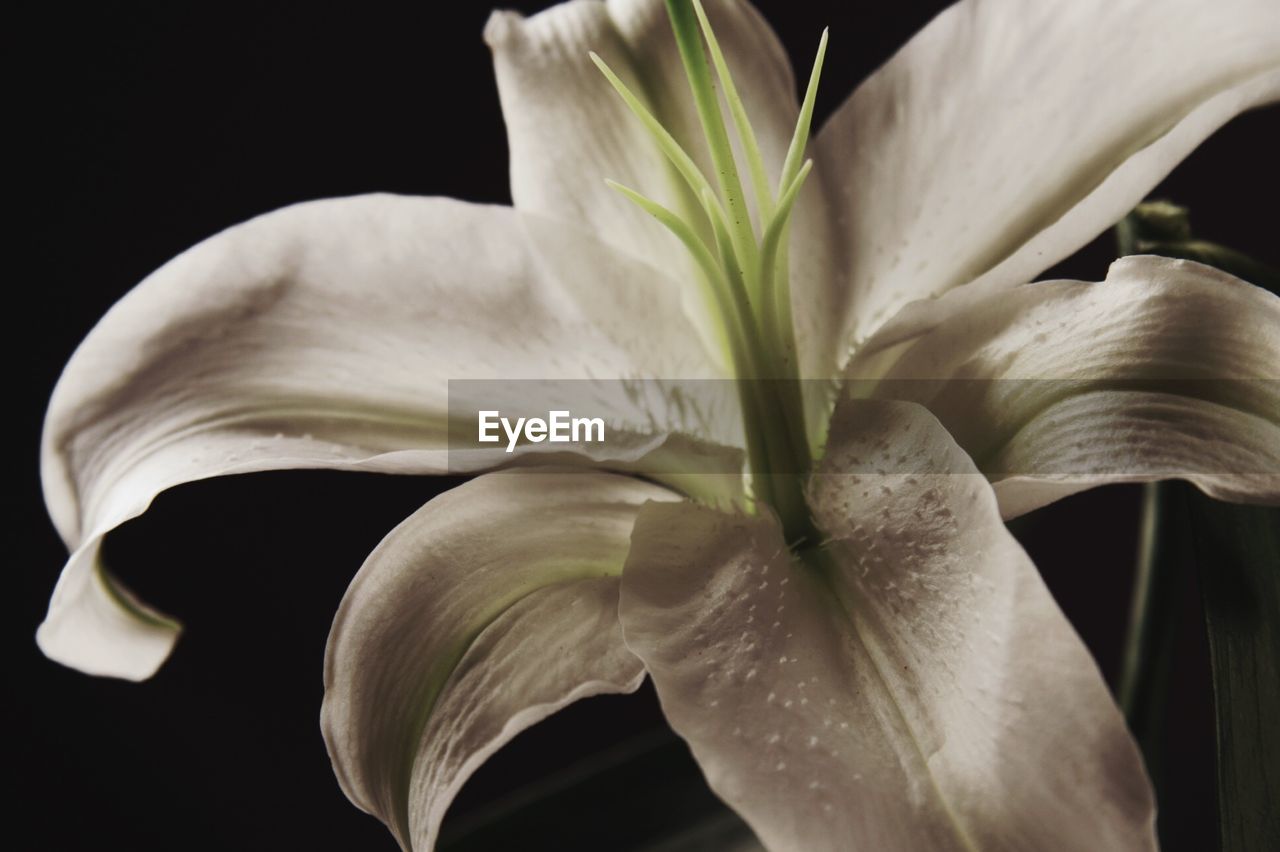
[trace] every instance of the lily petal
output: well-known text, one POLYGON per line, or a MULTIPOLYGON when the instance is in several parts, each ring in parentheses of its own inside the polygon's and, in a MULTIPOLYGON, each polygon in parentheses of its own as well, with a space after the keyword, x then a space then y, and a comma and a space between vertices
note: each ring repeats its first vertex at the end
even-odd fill
POLYGON ((351 801, 387 824, 405 849, 431 850, 446 809, 467 778, 492 753, 523 730, 575 700, 595 694, 634 691, 644 678, 643 667, 623 644, 617 617, 618 579, 636 512, 643 503, 676 499, 675 494, 638 480, 604 473, 488 473, 436 498, 392 531, 366 561, 344 598, 328 641, 322 726, 337 777, 351 801))
POLYGON ((1152 796, 1138 755, 1094 662, 1042 584, 1032 563, 1002 525, 991 489, 937 422, 911 403, 843 402, 832 425, 830 446, 810 495, 818 524, 830 538, 821 556, 793 557, 773 521, 658 503, 640 512, 623 577, 620 611, 627 645, 645 662, 672 726, 688 741, 709 782, 773 850, 915 849, 1124 850, 1154 849, 1152 796))
MULTIPOLYGON (((497 80, 509 139, 512 196, 517 209, 546 214, 594 233, 621 250, 654 263, 679 280, 694 280, 695 268, 681 244, 652 218, 604 184, 605 177, 635 188, 692 220, 700 202, 685 190, 652 139, 588 58, 589 50, 598 53, 635 92, 710 178, 715 175, 662 0, 571 0, 526 19, 513 12, 495 12, 484 34, 493 50, 497 80)), ((776 177, 785 158, 798 110, 794 80, 786 54, 773 32, 749 3, 715 0, 704 4, 750 117, 768 174, 776 177)))
MULTIPOLYGON (((37 639, 48 656, 88 672, 140 679, 150 675, 170 650, 178 626, 133 599, 99 564, 99 540, 111 529, 143 512, 157 493, 176 484, 213 476, 269 469, 309 467, 423 473, 492 466, 504 453, 448 456, 450 379, 692 378, 718 375, 682 314, 678 284, 599 243, 514 210, 436 199, 372 196, 297 205, 235 227, 191 249, 149 277, 110 311, 73 355, 54 393, 44 428, 42 474, 48 508, 71 554, 37 639)), ((664 431, 706 437, 711 424, 733 421, 673 406, 636 405, 615 381, 602 391, 597 412, 635 440, 610 442, 618 460, 628 463, 662 448, 664 431)))
POLYGON ((1065 3, 1036 0, 964 0, 941 14, 851 96, 818 135, 819 170, 843 190, 847 279, 809 281, 808 311, 838 316, 837 342, 846 353, 907 303, 977 279, 984 291, 1024 282, 1076 250, 1123 216, 1202 140, 1237 113, 1280 98, 1280 19, 1272 0, 1173 0, 1156 4, 1124 0, 1087 0, 1065 3))
POLYGON ((851 380, 882 373, 867 392, 882 398, 907 399, 927 405, 992 480, 1006 519, 1070 494, 1106 482, 1185 477, 1216 498, 1245 502, 1280 503, 1280 298, 1223 272, 1189 261, 1135 255, 1113 263, 1103 283, 1060 281, 1031 284, 967 302, 914 339, 857 357, 848 367, 851 380), (893 364, 886 369, 882 363, 891 352, 893 364))

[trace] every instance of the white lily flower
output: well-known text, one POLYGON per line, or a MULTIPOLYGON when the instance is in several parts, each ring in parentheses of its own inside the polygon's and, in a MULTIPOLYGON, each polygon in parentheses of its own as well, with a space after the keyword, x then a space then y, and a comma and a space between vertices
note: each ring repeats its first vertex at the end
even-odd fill
MULTIPOLYGON (((179 627, 117 583, 100 561, 101 539, 171 486, 215 475, 298 467, 432 474, 450 470, 449 380, 783 379, 741 383, 740 421, 601 394, 622 442, 556 462, 577 467, 484 473, 426 505, 389 534, 356 575, 329 636, 323 728, 337 776, 351 800, 386 823, 404 848, 431 849, 448 804, 477 765, 519 732, 581 696, 635 690, 647 675, 713 788, 771 849, 1129 849, 1154 847, 1152 796, 1136 749, 1094 663, 1002 521, 1099 482, 1185 476, 1217 498, 1280 503, 1280 299, 1198 264, 1137 256, 1116 262, 1104 282, 1027 282, 1116 222, 1200 141, 1240 111, 1280 98, 1280 21, 1272 1, 963 0, 935 19, 833 114, 803 162, 817 68, 803 103, 775 35, 747 3, 707 0, 709 61, 690 4, 672 2, 677 39, 659 0, 575 0, 528 19, 496 12, 487 26, 511 148, 512 210, 445 199, 375 196, 304 203, 217 234, 158 270, 108 312, 69 362, 50 403, 41 462, 48 508, 71 553, 37 639, 48 656, 90 673, 146 679, 168 655, 179 627), (741 476, 671 475, 673 461, 748 458, 741 476), (841 380, 835 403, 793 379, 841 380)), ((503 461, 498 452, 462 460, 476 473, 503 461)))

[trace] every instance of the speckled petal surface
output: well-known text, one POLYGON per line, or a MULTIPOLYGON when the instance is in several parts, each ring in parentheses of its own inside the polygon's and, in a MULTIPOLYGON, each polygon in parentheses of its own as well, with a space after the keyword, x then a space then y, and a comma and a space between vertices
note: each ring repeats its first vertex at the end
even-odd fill
POLYGON ((963 304, 896 348, 856 358, 849 366, 850 392, 916 401, 928 407, 992 480, 1005 517, 1013 517, 1071 493, 1109 482, 1185 478, 1220 500, 1280 503, 1280 298, 1221 271, 1189 261, 1135 255, 1115 262, 1103 283, 1059 281, 1030 284, 963 304))
POLYGON ((1003 527, 990 486, 932 416, 912 403, 854 401, 838 408, 827 455, 812 482, 811 500, 819 527, 828 538, 824 557, 793 558, 773 521, 655 503, 641 511, 623 576, 620 610, 626 643, 646 664, 671 724, 689 743, 712 788, 741 814, 773 852, 840 850, 1154 850, 1152 795, 1138 755, 1094 661, 1052 600, 1027 556, 1003 527))

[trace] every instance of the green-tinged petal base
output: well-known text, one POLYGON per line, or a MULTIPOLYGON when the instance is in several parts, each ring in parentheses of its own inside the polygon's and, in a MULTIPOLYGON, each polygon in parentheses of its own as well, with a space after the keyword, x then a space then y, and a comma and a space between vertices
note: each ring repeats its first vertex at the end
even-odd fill
POLYGON ((328 642, 322 727, 337 777, 351 800, 386 823, 405 849, 433 849, 445 811, 465 780, 487 757, 522 730, 573 701, 594 694, 635 690, 645 675, 640 662, 624 647, 617 617, 618 580, 636 511, 646 502, 678 499, 670 491, 629 478, 609 474, 560 471, 486 474, 436 498, 391 532, 364 564, 342 602, 328 642))

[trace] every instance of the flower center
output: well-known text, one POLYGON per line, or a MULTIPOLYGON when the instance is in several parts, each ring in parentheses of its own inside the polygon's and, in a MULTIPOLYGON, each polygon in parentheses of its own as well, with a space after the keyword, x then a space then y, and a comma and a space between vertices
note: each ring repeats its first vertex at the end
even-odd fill
POLYGON ((790 213, 813 163, 803 160, 827 39, 823 33, 791 143, 775 187, 770 184, 751 124, 700 0, 667 0, 667 9, 717 180, 714 186, 675 139, 596 53, 590 56, 634 114, 639 118, 698 202, 697 219, 687 219, 633 189, 606 181, 668 228, 691 253, 732 363, 744 420, 753 496, 757 507, 770 506, 778 515, 790 544, 814 537, 802 489, 813 460, 806 427, 790 299, 788 247, 790 213), (756 214, 754 223, 708 62, 709 53, 746 163, 756 214))

